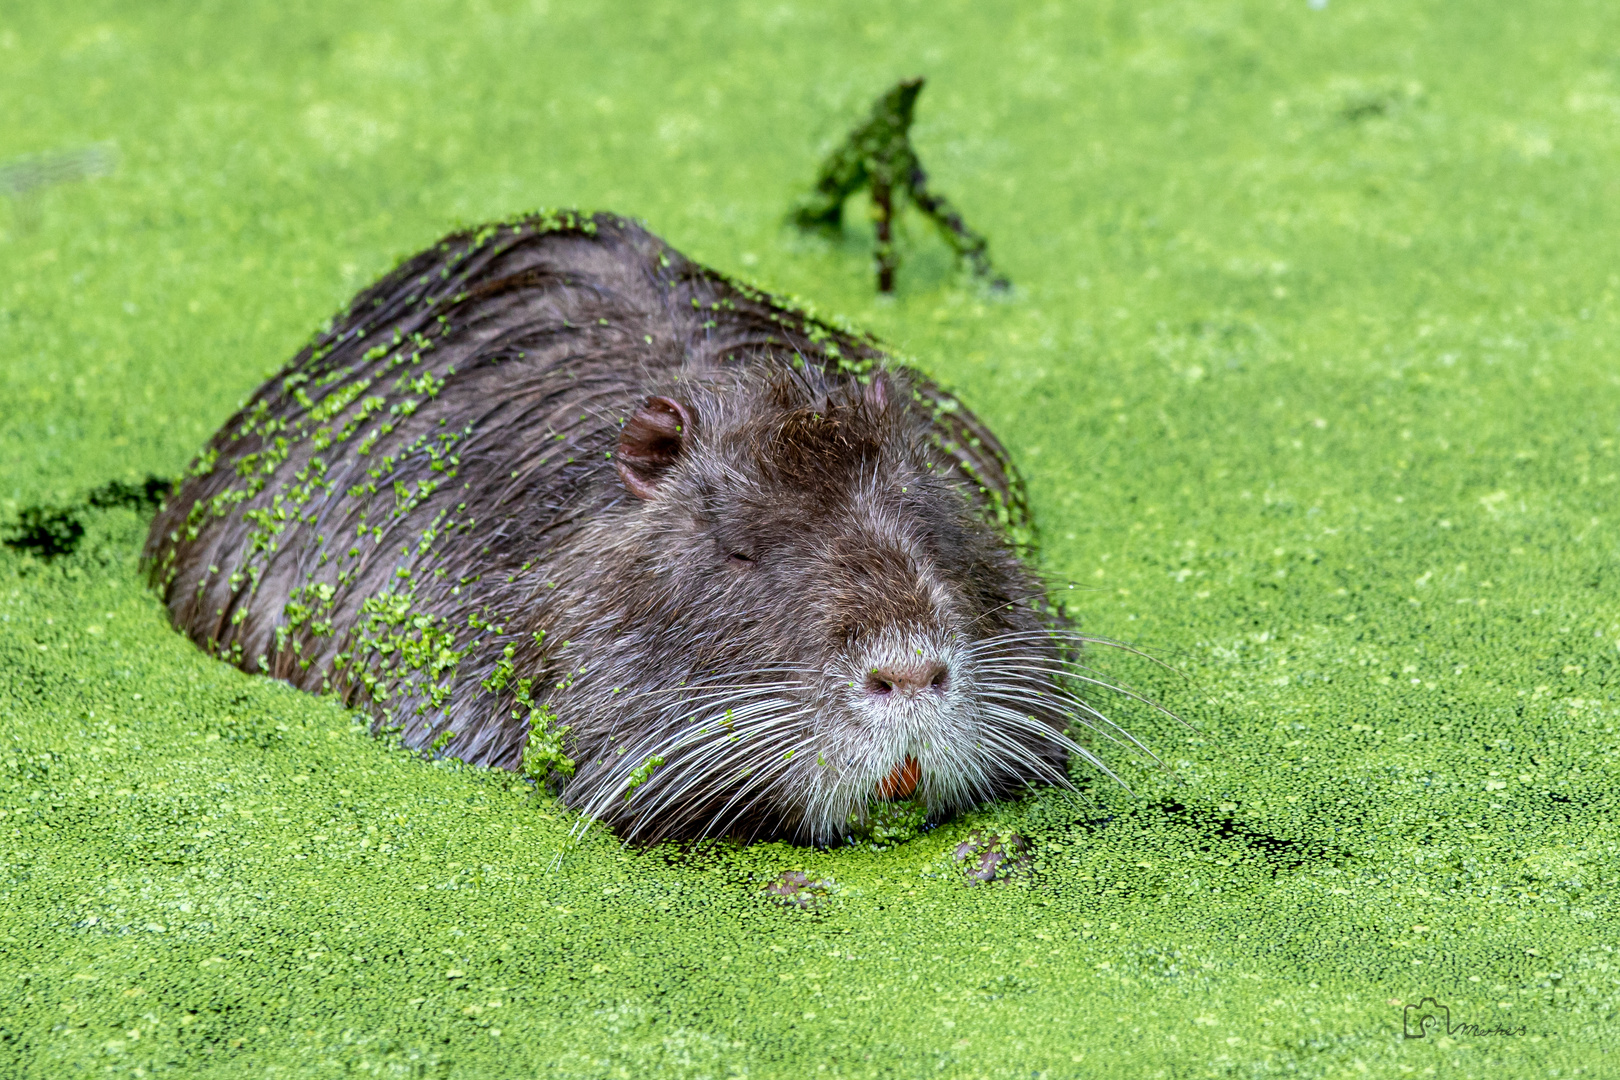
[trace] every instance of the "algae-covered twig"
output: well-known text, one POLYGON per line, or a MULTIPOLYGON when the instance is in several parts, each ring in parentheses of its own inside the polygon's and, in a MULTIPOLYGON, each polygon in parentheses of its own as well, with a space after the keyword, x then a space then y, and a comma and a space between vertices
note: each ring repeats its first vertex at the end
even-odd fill
POLYGON ((812 192, 797 204, 791 218, 800 228, 835 230, 841 226, 843 205, 849 197, 864 186, 870 190, 876 229, 876 264, 879 292, 892 292, 899 259, 893 243, 892 223, 899 198, 904 197, 935 224, 957 255, 969 263, 977 277, 988 278, 993 288, 1008 288, 1008 280, 995 272, 989 260, 987 238, 969 228, 960 214, 943 195, 928 190, 928 177, 908 139, 916 102, 925 82, 921 77, 901 81, 876 102, 869 118, 851 132, 843 144, 824 162, 812 192))

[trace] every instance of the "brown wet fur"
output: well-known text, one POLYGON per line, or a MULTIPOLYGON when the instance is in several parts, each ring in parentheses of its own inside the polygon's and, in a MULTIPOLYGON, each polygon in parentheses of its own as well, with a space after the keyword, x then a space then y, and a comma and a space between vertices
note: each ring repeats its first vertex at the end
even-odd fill
MULTIPOLYGON (((820 745, 857 746, 863 716, 841 671, 870 644, 901 630, 966 643, 1054 626, 1036 578, 1010 547, 1005 526, 1026 526, 1020 489, 1002 448, 978 420, 923 375, 892 362, 873 341, 832 328, 687 260, 637 224, 604 216, 534 218, 446 238, 374 284, 223 426, 153 524, 144 556, 176 626, 210 652, 310 691, 330 691, 415 747, 510 770, 521 766, 529 726, 524 694, 554 711, 577 770, 561 789, 566 800, 639 840, 719 834, 834 840, 839 827, 808 820, 805 797, 820 745), (696 715, 730 691, 775 682, 793 683, 782 699, 803 715, 754 737, 774 752, 702 755, 678 742, 696 715), (627 769, 662 746, 668 759, 625 799, 627 769), (434 666, 430 644, 460 661, 434 666)), ((1066 769, 1064 748, 1026 731, 1009 734, 1041 767, 1011 756, 953 795, 923 774, 920 794, 941 814, 1066 769)), ((1042 723, 1063 729, 1062 710, 1045 709, 1042 723)), ((1021 649, 1055 659, 1061 651, 1048 643, 1021 649)), ((958 695, 975 691, 967 668, 958 695)))

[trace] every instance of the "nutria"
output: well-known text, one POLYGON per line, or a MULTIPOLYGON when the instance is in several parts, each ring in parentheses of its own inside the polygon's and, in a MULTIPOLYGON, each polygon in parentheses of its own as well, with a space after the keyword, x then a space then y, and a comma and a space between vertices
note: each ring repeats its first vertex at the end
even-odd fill
POLYGON ((838 329, 691 262, 631 221, 555 212, 449 236, 366 289, 215 435, 153 522, 144 558, 178 628, 219 657, 364 709, 412 748, 548 777, 568 804, 637 841, 724 835, 832 842, 860 823, 872 798, 917 798, 933 818, 1036 782, 1067 784, 1071 753, 1108 770, 1066 734, 1072 724, 1128 739, 1065 687, 1077 642, 1008 535, 1028 525, 1016 477, 999 442, 964 408, 923 375, 891 360, 873 340, 838 329))

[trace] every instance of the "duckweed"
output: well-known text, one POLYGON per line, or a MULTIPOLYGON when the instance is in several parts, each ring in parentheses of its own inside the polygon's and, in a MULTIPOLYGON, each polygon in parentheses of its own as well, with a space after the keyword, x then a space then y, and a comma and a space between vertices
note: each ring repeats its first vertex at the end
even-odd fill
POLYGON ((1598 1076, 1617 1039, 1617 545, 1620 295, 1613 177, 1620 172, 1620 8, 1589 3, 1298 2, 819 4, 419 4, 21 5, 0 20, 0 159, 35 163, 86 146, 116 146, 118 167, 0 201, 0 520, 75 506, 62 551, 0 546, 0 1076, 578 1076, 1123 1077, 1598 1076), (1004 439, 1025 473, 1043 567, 1084 630, 1160 659, 1095 644, 1086 663, 1185 717, 1190 728, 1095 686, 1090 699, 1159 758, 1095 740, 1132 792, 1077 772, 1077 792, 1041 790, 889 844, 630 849, 577 823, 531 778, 402 753, 334 704, 209 658, 173 631, 136 570, 148 512, 133 501, 86 505, 85 492, 180 473, 213 430, 361 286, 461 222, 501 220, 537 205, 606 207, 641 218, 691 256, 869 329, 949 385, 1004 439), (805 235, 782 221, 803 183, 884 88, 913 73, 929 78, 910 137, 931 175, 990 237, 1014 290, 984 291, 909 210, 894 222, 906 269, 890 299, 871 295, 869 227, 856 195, 836 236, 805 235), (1022 838, 1019 872, 970 887, 955 852, 975 835, 1022 838), (1447 1007, 1452 1032, 1406 1038, 1407 1005, 1430 1014, 1447 1007))

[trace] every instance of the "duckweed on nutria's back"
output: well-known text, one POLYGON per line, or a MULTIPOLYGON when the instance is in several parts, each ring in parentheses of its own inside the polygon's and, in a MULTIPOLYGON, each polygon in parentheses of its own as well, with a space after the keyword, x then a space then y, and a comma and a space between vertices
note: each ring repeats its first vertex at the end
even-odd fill
POLYGON ((1620 315, 1613 186, 1620 149, 1618 14, 1609 7, 1339 3, 1323 5, 644 5, 632 16, 558 4, 151 12, 35 6, 0 24, 1 164, 63 160, 97 146, 105 167, 6 191, 0 245, 0 528, 72 510, 72 543, 0 549, 0 1075, 753 1076, 1595 1076, 1617 1041, 1616 591, 1620 315), (543 204, 635 213, 695 260, 850 317, 951 388, 1002 437, 1027 479, 1044 568, 1085 631, 1147 647, 1176 673, 1124 652, 1092 660, 1193 723, 1191 731, 1127 700, 1097 699, 1164 758, 1126 767, 1134 795, 1083 779, 1080 795, 1045 791, 922 831, 896 826, 840 848, 628 849, 598 830, 569 847, 570 815, 519 778, 391 750, 338 705, 208 659, 172 630, 135 568, 148 513, 137 500, 91 505, 89 492, 178 473, 223 418, 359 286, 459 223, 500 219, 543 204), (899 77, 927 75, 911 137, 932 178, 992 244, 1013 291, 985 291, 923 220, 899 219, 904 268, 892 300, 874 297, 864 207, 851 203, 842 239, 800 233, 784 221, 820 161, 899 77))

